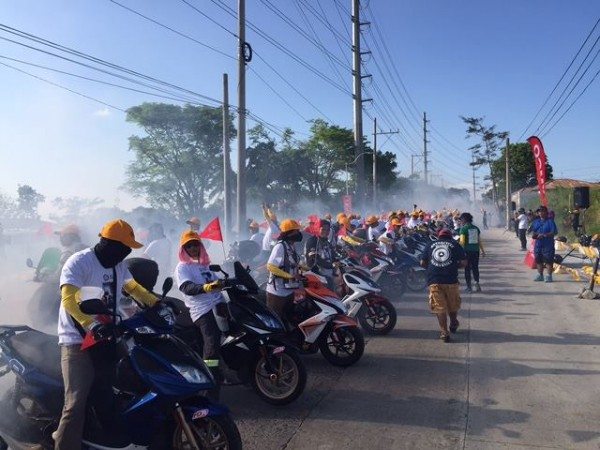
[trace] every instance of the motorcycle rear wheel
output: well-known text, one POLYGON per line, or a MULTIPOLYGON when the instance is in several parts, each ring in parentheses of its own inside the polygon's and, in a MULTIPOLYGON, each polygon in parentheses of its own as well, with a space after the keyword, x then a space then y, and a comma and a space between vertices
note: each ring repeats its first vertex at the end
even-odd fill
POLYGON ((295 400, 304 390, 306 384, 307 376, 306 369, 303 362, 294 349, 286 347, 283 352, 273 357, 274 367, 275 365, 277 380, 271 380, 270 375, 265 368, 265 359, 262 355, 256 359, 252 373, 251 382, 254 389, 261 398, 268 403, 275 405, 283 405, 288 404, 295 400))
MULTIPOLYGON (((201 450, 242 450, 242 443, 238 428, 229 415, 222 415, 220 416, 212 416, 206 417, 189 424, 195 437, 200 446, 201 450)), ((187 439, 186 435, 180 425, 177 425, 173 435, 172 450, 192 450, 192 445, 187 439)))
POLYGON ((397 312, 393 305, 387 299, 377 303, 373 302, 369 307, 364 303, 358 316, 358 320, 361 326, 368 334, 375 335, 386 335, 394 329, 397 321, 397 312))
POLYGON ((427 286, 427 282, 426 271, 422 270, 416 271, 411 268, 409 268, 405 273, 406 286, 410 290, 414 292, 419 292, 424 290, 427 286))
POLYGON ((319 344, 319 348, 325 359, 333 365, 342 367, 346 367, 356 363, 363 355, 365 346, 363 334, 357 327, 342 327, 335 330, 332 328, 323 336, 319 344))

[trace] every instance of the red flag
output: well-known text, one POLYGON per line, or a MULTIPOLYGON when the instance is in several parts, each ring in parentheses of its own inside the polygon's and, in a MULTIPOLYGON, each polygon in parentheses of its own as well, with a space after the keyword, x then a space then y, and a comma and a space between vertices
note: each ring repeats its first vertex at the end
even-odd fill
POLYGON ((205 239, 223 242, 223 238, 219 218, 213 219, 200 234, 200 237, 205 239))
POLYGON ((531 147, 535 159, 536 169, 536 175, 538 183, 541 204, 547 207, 548 204, 546 194, 546 168, 547 158, 541 141, 537 136, 532 136, 527 139, 531 147))
POLYGON ((320 230, 321 222, 318 216, 316 215, 312 215, 308 216, 309 221, 309 225, 310 226, 306 227, 305 231, 315 236, 319 236, 320 234, 320 230))

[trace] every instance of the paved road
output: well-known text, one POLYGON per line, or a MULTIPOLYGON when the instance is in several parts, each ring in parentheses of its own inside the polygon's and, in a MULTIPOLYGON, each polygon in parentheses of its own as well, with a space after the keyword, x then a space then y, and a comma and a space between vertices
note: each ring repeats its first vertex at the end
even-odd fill
POLYGON ((460 330, 453 343, 445 344, 438 340, 435 319, 428 314, 424 294, 407 296, 397 303, 399 318, 396 330, 388 336, 369 339, 364 357, 355 367, 340 369, 330 366, 319 356, 306 358, 310 378, 306 392, 295 404, 280 409, 265 405, 246 387, 232 387, 224 392, 224 400, 231 408, 239 425, 246 449, 428 449, 439 448, 462 449, 522 449, 537 448, 600 449, 600 365, 599 302, 578 300, 573 295, 581 287, 563 275, 552 285, 532 282, 533 273, 522 265, 523 256, 514 237, 491 230, 488 234, 488 258, 482 261, 482 294, 464 295, 460 330))

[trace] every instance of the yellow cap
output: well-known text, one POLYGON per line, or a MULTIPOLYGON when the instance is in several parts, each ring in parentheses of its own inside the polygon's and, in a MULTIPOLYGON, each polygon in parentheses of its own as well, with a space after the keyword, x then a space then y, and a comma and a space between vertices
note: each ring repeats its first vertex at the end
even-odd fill
POLYGON ((182 247, 191 241, 201 241, 199 234, 194 231, 190 230, 186 230, 188 231, 183 232, 180 238, 180 247, 182 247))
POLYGON ((396 218, 394 218, 393 220, 392 218, 391 225, 394 226, 400 226, 402 225, 402 221, 400 219, 396 218))
POLYGON ((367 225, 371 225, 376 223, 378 222, 378 218, 376 216, 372 215, 368 217, 365 222, 367 225))
POLYGON ((98 236, 108 239, 120 242, 128 247, 136 249, 143 247, 143 244, 136 241, 132 227, 125 221, 121 219, 116 219, 105 224, 98 236))
POLYGON ((280 224, 280 228, 281 232, 286 232, 294 230, 300 230, 301 226, 300 225, 296 220, 290 219, 284 219, 280 224))

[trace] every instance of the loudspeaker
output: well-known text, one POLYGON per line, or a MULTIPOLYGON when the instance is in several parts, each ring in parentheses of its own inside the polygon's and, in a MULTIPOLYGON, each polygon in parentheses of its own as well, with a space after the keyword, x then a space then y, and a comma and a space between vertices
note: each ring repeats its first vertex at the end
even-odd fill
POLYGON ((575 187, 573 192, 574 196, 574 203, 575 207, 579 208, 586 209, 590 207, 590 197, 589 193, 590 193, 589 187, 585 186, 583 187, 575 187))
POLYGON ((511 202, 511 210, 514 211, 517 209, 516 206, 516 202, 512 201, 511 202))

